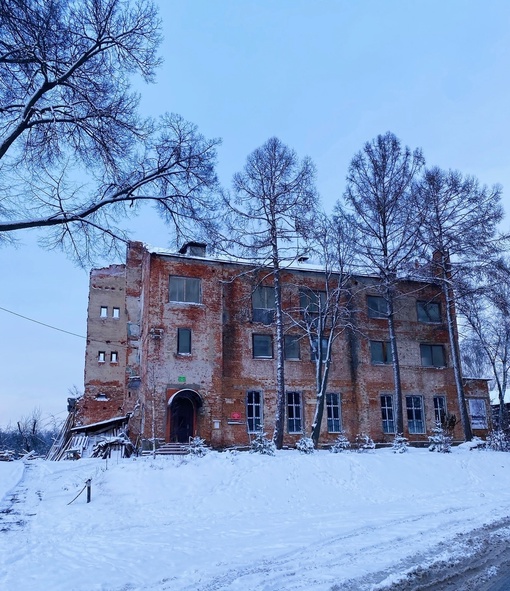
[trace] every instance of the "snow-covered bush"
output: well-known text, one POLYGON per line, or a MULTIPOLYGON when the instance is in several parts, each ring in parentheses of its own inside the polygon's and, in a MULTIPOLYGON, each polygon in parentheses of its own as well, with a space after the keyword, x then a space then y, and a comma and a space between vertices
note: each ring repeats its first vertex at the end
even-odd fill
POLYGON ((401 433, 397 433, 393 441, 392 445, 392 449, 393 453, 404 453, 408 451, 408 445, 409 447, 408 439, 404 437, 401 433))
POLYGON ((429 442, 429 451, 436 451, 440 453, 450 453, 453 440, 452 435, 437 421, 432 431, 433 435, 428 436, 429 442))
POLYGON ((297 441, 296 445, 296 449, 305 454, 310 454, 314 453, 315 449, 313 441, 310 437, 302 437, 297 441))
POLYGON ((354 446, 357 452, 366 452, 375 449, 375 444, 371 437, 364 433, 361 433, 356 435, 354 446))
POLYGON ((251 443, 250 453, 261 453, 259 454, 274 456, 276 449, 275 443, 266 438, 266 433, 258 432, 255 437, 251 443))
POLYGON ((340 433, 332 446, 331 445, 330 451, 333 453, 340 453, 346 451, 350 449, 351 445, 344 433, 340 433))
POLYGON ((508 435, 504 431, 500 430, 494 430, 489 433, 486 440, 486 445, 487 449, 494 451, 510 451, 510 440, 508 435))
POLYGON ((208 449, 205 443, 204 439, 197 436, 192 438, 191 438, 189 443, 187 447, 188 447, 188 451, 190 455, 197 457, 202 457, 206 455, 208 451, 208 449))

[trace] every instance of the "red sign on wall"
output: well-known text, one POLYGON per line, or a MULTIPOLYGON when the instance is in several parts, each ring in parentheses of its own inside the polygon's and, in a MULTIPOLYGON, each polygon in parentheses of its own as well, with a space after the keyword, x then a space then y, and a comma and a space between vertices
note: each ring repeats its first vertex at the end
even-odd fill
POLYGON ((237 412, 232 412, 231 415, 231 419, 236 420, 240 420, 241 418, 241 413, 237 412))

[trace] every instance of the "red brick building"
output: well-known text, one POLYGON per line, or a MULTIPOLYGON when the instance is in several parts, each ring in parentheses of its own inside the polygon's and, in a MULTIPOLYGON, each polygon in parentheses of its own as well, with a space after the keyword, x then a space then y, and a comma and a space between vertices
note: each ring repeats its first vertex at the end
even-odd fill
MULTIPOLYGON (((276 348, 271 296, 271 277, 261 272, 256 277, 247 265, 206 256, 205 245, 190 242, 178 253, 148 248, 141 243, 130 242, 125 264, 91 271, 85 368, 85 394, 79 401, 77 418, 84 425, 130 414, 130 437, 155 437, 169 441, 186 441, 197 434, 214 447, 248 444, 253 433, 261 429, 272 435, 276 400, 276 348)), ((378 442, 391 442, 395 436, 394 391, 388 328, 375 278, 356 277, 351 283, 353 329, 345 331, 335 342, 320 443, 332 442, 342 429, 351 441, 362 431, 378 442)), ((403 393, 404 435, 412 441, 426 441, 438 417, 446 411, 460 418, 444 311, 444 303, 439 286, 427 282, 401 280, 396 308, 396 324, 403 393)), ((286 413, 285 444, 292 445, 304 434, 309 434, 315 407, 315 363, 311 361, 309 344, 292 322, 292 312, 287 316, 285 357, 286 413)), ((283 272, 283 306, 289 311, 299 309, 300 290, 304 287, 319 291, 324 284, 324 273, 319 269, 301 263, 283 272)), ((485 434, 490 408, 486 381, 466 380, 466 393, 474 434, 485 434)), ((460 424, 455 428, 455 439, 463 439, 460 424)))

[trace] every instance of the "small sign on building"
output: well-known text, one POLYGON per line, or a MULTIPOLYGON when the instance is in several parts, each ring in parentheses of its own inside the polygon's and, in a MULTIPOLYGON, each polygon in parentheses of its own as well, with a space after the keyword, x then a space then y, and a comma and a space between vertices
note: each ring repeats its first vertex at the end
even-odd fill
POLYGON ((178 379, 178 383, 186 383, 186 376, 179 376, 178 379))
POLYGON ((231 419, 234 420, 240 420, 241 418, 241 413, 237 412, 232 412, 231 415, 231 419))

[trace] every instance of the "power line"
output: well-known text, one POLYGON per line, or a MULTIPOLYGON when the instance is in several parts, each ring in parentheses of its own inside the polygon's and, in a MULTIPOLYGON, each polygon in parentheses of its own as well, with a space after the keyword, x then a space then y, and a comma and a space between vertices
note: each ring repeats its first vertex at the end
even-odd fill
POLYGON ((4 311, 11 314, 32 322, 46 327, 51 329, 71 335, 79 338, 86 339, 86 337, 66 330, 50 325, 28 317, 7 309, 0 307, 0 310, 4 311))

